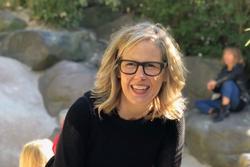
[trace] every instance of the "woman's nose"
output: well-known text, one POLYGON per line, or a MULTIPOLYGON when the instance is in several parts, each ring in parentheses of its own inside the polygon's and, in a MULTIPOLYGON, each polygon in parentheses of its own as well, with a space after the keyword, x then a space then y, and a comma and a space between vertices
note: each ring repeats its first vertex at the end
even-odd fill
POLYGON ((147 76, 145 74, 142 66, 139 66, 135 74, 135 76, 140 78, 144 78, 147 76))

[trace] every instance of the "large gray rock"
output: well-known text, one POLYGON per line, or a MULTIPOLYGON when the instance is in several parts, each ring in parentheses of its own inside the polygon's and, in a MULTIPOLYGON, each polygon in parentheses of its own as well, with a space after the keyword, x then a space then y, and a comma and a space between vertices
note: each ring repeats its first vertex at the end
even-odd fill
POLYGON ((193 56, 187 56, 189 57, 184 57, 185 64, 188 71, 187 80, 186 85, 184 89, 184 94, 188 97, 189 103, 189 104, 192 108, 194 100, 206 98, 210 96, 211 95, 208 91, 206 85, 208 81, 215 78, 220 70, 222 66, 219 59, 206 59, 201 57, 193 56))
POLYGON ((189 149, 190 153, 196 157, 200 161, 209 164, 214 167, 236 167, 241 154, 250 151, 250 108, 249 106, 242 111, 238 113, 234 113, 228 118, 221 122, 217 123, 212 122, 208 115, 201 114, 197 110, 193 110, 188 113, 186 120, 186 144, 189 149))
POLYGON ((16 30, 23 29, 27 26, 27 22, 26 24, 25 20, 20 19, 20 18, 15 16, 12 12, 8 11, 0 11, 0 32, 7 31, 12 31, 16 30))
POLYGON ((184 147, 183 151, 182 162, 181 167, 212 167, 210 166, 209 165, 200 163, 195 157, 190 154, 187 147, 184 147))
POLYGON ((98 42, 94 34, 89 31, 85 30, 74 32, 70 32, 64 31, 56 32, 41 30, 24 30, 11 33, 9 35, 3 34, 1 39, 1 34, 0 37, 0 51, 3 55, 10 56, 30 66, 34 70, 41 70, 49 67, 59 60, 64 59, 76 61, 86 61, 90 60, 97 55, 97 57, 100 57, 105 47, 103 43, 98 42))
POLYGON ((13 59, 8 58, 0 56, 0 101, 0 132, 1 136, 0 141, 0 161, 1 167, 18 167, 19 156, 22 146, 29 141, 40 138, 45 138, 49 137, 51 133, 56 126, 55 120, 49 116, 45 110, 42 99, 41 95, 38 89, 38 74, 34 74, 27 66, 20 63, 13 59))
POLYGON ((72 32, 62 32, 58 33, 58 37, 57 41, 54 39, 50 49, 51 54, 56 56, 58 59, 63 60, 80 61, 87 61, 92 64, 96 66, 98 66, 100 62, 100 60, 106 47, 106 43, 104 41, 98 40, 93 32, 86 30, 80 30, 82 31, 72 32))
POLYGON ((47 44, 46 43, 46 38, 50 39, 51 38, 48 38, 52 36, 49 32, 48 35, 46 32, 29 30, 25 30, 23 31, 19 31, 11 33, 10 34, 6 36, 6 33, 4 38, 0 44, 0 50, 3 55, 14 58, 22 62, 36 70, 41 70, 54 63, 56 60, 55 56, 49 54, 49 49, 47 44))
POLYGON ((50 115, 55 116, 59 113, 62 109, 69 108, 74 101, 79 97, 82 96, 84 92, 92 88, 95 79, 96 69, 83 64, 66 61, 63 61, 53 66, 51 69, 46 71, 44 75, 39 79, 39 87, 44 99, 44 104, 48 111, 50 115))

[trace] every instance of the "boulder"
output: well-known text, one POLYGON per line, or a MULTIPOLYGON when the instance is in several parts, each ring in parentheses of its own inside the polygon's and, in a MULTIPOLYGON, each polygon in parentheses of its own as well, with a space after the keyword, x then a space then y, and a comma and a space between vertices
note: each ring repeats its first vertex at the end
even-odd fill
POLYGON ((208 59, 200 57, 194 56, 187 56, 189 57, 184 57, 184 61, 188 72, 186 85, 184 89, 184 95, 188 97, 190 107, 193 107, 194 101, 194 100, 206 98, 210 96, 211 95, 208 91, 206 87, 207 82, 212 79, 215 79, 222 66, 221 65, 220 60, 216 59, 208 59))
POLYGON ((0 131, 1 136, 0 149, 0 157, 1 167, 14 167, 18 166, 19 155, 24 144, 32 140, 41 138, 45 138, 49 137, 51 133, 56 126, 55 120, 49 116, 45 110, 42 99, 41 95, 38 89, 38 74, 34 73, 25 65, 13 59, 5 57, 0 56, 0 81, 1 79, 0 86, 0 131))
POLYGON ((30 66, 34 70, 42 70, 47 68, 51 66, 57 62, 62 59, 77 61, 86 61, 90 60, 97 55, 99 57, 101 56, 103 51, 105 47, 102 42, 98 42, 95 36, 92 32, 85 30, 74 32, 62 31, 56 32, 44 30, 40 30, 26 30, 14 32, 9 34, 10 35, 3 34, 4 37, 0 38, 0 52, 4 55, 12 57, 30 66))
POLYGON ((48 38, 47 42, 48 40, 52 38, 49 37, 53 37, 53 35, 49 33, 40 31, 26 30, 23 31, 18 31, 11 33, 4 38, 1 42, 0 46, 0 50, 3 55, 14 58, 22 62, 31 67, 35 70, 40 70, 46 68, 50 65, 54 63, 56 60, 55 56, 49 54, 49 49, 47 44, 46 46, 46 39, 48 38))
POLYGON ((62 109, 69 108, 72 104, 78 97, 82 96, 84 92, 92 88, 95 79, 96 69, 91 67, 86 64, 82 64, 68 61, 63 61, 58 63, 51 68, 47 70, 43 76, 39 80, 39 85, 40 91, 43 96, 45 106, 50 115, 57 116, 62 109))
POLYGON ((236 113, 232 113, 230 117, 219 123, 214 123, 209 116, 201 113, 195 109, 187 113, 186 122, 186 143, 189 150, 191 154, 195 156, 199 161, 209 164, 214 167, 236 167, 239 158, 241 154, 250 151, 250 133, 249 129, 250 125, 250 106, 247 106, 243 111, 236 113))
POLYGON ((184 147, 183 151, 182 162, 181 167, 212 167, 210 166, 209 165, 200 163, 196 158, 189 153, 188 148, 184 147))
POLYGON ((50 54, 61 60, 82 61, 88 61, 95 65, 99 65, 99 61, 106 47, 106 43, 97 39, 94 33, 90 31, 86 30, 80 30, 82 31, 70 32, 58 32, 57 35, 57 40, 53 39, 50 44, 50 54))
POLYGON ((26 28, 27 24, 25 21, 18 17, 13 14, 12 12, 8 11, 4 10, 6 11, 0 11, 0 32, 7 31, 11 31, 18 30, 26 28))

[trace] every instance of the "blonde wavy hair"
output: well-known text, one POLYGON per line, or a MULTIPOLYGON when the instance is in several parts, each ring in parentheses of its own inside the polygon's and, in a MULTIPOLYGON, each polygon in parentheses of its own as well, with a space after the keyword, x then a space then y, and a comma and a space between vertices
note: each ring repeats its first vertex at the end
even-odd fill
POLYGON ((147 22, 135 24, 134 26, 124 27, 116 33, 111 36, 111 41, 104 54, 97 74, 94 88, 92 91, 92 96, 96 99, 95 106, 98 110, 99 116, 101 112, 110 113, 114 108, 118 107, 120 98, 121 90, 120 81, 118 77, 119 71, 117 61, 124 50, 132 47, 144 40, 151 40, 160 48, 163 61, 168 61, 168 67, 165 68, 165 74, 166 82, 163 83, 157 96, 153 100, 151 104, 153 110, 146 118, 152 120, 156 118, 180 119, 183 115, 183 112, 185 108, 185 100, 182 95, 181 91, 185 84, 185 77, 186 71, 182 59, 182 53, 181 53, 178 45, 167 30, 159 24, 155 24, 147 22))
MULTIPOLYGON (((238 64, 242 64, 245 65, 245 63, 243 57, 239 48, 235 47, 226 47, 225 49, 224 47, 223 53, 224 55, 224 52, 228 51, 232 53, 234 57, 234 65, 238 64)), ((224 64, 223 57, 222 59, 222 63, 224 64)))
POLYGON ((53 155, 54 154, 52 150, 52 142, 48 139, 42 139, 40 140, 36 140, 29 142, 23 146, 23 148, 20 155, 19 162, 19 167, 44 167, 48 161, 53 155))

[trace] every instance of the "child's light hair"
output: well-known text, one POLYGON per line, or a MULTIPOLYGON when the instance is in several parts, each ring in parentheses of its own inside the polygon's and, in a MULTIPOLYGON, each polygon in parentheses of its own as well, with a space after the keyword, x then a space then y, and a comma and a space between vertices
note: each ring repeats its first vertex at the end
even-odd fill
POLYGON ((138 43, 144 40, 149 40, 153 41, 155 45, 159 47, 161 51, 163 61, 167 61, 168 66, 165 70, 166 71, 164 77, 166 78, 166 82, 163 82, 162 86, 157 96, 153 100, 151 104, 153 110, 147 119, 162 118, 178 119, 182 117, 185 106, 185 101, 182 95, 181 91, 185 84, 185 68, 182 59, 182 55, 176 42, 165 28, 159 24, 154 24, 146 22, 147 23, 140 23, 134 26, 126 27, 123 28, 112 36, 111 41, 109 45, 104 54, 97 76, 94 89, 93 90, 93 97, 97 99, 95 102, 95 106, 98 110, 99 114, 101 112, 110 113, 114 108, 118 106, 120 98, 121 92, 121 87, 120 82, 118 78, 118 68, 117 61, 119 57, 123 51, 134 46, 138 43))
POLYGON ((48 139, 42 139, 40 140, 35 140, 28 143, 24 145, 20 155, 19 163, 19 167, 44 167, 48 161, 54 154, 52 150, 52 142, 48 139))

